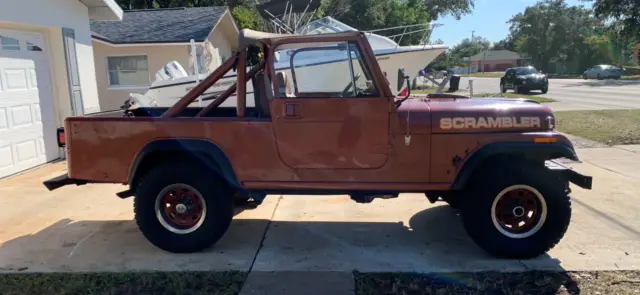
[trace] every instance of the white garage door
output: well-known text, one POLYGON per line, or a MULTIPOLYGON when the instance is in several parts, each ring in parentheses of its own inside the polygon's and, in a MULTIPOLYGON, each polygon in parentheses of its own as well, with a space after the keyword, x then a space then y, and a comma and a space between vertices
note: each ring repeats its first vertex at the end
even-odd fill
POLYGON ((49 77, 49 64, 43 36, 39 34, 9 30, 0 29, 0 178, 4 177, 59 158, 59 153, 55 131, 55 124, 51 84, 49 77))

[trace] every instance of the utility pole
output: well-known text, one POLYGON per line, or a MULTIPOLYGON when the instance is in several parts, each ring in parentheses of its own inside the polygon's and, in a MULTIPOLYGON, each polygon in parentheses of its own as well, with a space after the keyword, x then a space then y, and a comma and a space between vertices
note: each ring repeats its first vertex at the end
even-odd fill
MULTIPOLYGON (((470 76, 471 64, 471 54, 469 57, 468 63, 469 61, 468 69, 468 73, 470 76)), ((472 45, 474 42, 474 35, 475 31, 473 30, 472 30, 471 43, 472 45)))

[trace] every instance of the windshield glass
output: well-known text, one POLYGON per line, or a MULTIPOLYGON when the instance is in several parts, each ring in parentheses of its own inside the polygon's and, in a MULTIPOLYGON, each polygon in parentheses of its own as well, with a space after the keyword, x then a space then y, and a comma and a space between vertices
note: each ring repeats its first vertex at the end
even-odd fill
POLYGON ((538 72, 535 68, 531 67, 526 67, 528 68, 520 68, 516 69, 516 74, 519 75, 537 74, 538 72))

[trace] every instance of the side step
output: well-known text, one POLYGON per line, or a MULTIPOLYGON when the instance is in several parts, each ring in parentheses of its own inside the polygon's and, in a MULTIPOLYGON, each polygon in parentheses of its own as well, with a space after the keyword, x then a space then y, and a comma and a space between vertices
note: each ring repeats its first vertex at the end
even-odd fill
POLYGON ((77 185, 83 185, 88 183, 87 181, 83 180, 72 179, 68 177, 68 174, 65 174, 58 176, 43 182, 44 186, 50 191, 52 191, 61 187, 74 184, 77 185))
POLYGON ((557 161, 549 160, 545 161, 545 165, 548 169, 561 175, 565 179, 570 182, 582 188, 592 190, 592 177, 590 176, 583 175, 579 173, 557 161))

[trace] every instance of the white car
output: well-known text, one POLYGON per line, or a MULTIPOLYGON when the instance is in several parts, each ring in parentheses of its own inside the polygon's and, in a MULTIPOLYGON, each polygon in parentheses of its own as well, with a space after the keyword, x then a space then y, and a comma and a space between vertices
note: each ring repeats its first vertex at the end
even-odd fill
POLYGON ((612 65, 596 65, 586 70, 582 75, 585 80, 590 78, 601 79, 610 79, 608 78, 619 79, 622 75, 622 69, 612 65))

